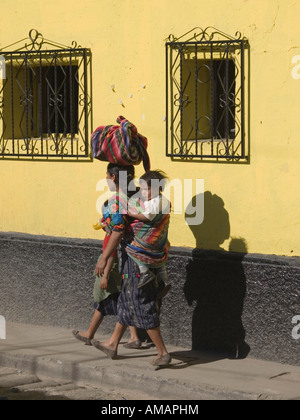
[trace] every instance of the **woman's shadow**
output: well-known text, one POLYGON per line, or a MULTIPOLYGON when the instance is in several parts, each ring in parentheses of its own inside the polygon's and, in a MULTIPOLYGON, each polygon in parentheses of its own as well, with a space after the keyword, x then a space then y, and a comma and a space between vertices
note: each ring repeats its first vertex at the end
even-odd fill
MULTIPOLYGON (((245 341, 245 331, 242 320, 244 301, 246 294, 246 279, 242 262, 244 257, 247 253, 246 241, 242 238, 232 238, 229 247, 229 251, 225 251, 221 247, 224 241, 230 238, 230 230, 229 215, 224 206, 223 200, 218 196, 206 191, 203 197, 197 197, 204 199, 204 218, 202 223, 197 225, 189 224, 196 240, 196 248, 193 252, 193 256, 186 268, 186 281, 184 287, 184 293, 189 306, 195 305, 192 321, 192 350, 210 352, 232 358, 245 358, 251 349, 245 341)), ((194 210, 197 196, 193 198, 186 210, 186 220, 191 220, 190 216, 194 210)))

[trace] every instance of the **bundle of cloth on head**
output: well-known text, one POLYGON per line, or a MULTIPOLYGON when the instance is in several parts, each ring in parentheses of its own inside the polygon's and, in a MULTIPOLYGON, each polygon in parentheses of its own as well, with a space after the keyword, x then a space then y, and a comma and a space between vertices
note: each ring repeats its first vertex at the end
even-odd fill
POLYGON ((147 149, 148 143, 147 138, 138 133, 137 128, 123 116, 119 116, 116 121, 121 125, 112 125, 100 126, 92 133, 91 140, 91 145, 94 158, 112 163, 119 164, 124 166, 133 165, 137 165, 143 162, 145 171, 150 170, 150 161, 147 149))

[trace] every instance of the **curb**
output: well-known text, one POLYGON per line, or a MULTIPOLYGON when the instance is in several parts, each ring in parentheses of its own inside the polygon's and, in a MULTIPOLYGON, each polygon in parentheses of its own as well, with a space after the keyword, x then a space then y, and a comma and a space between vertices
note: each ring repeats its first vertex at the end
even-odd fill
MULTIPOLYGON (((138 369, 130 372, 126 370, 119 369, 110 365, 106 367, 100 366, 90 366, 79 363, 73 363, 63 362, 58 359, 24 355, 4 354, 0 353, 0 364, 6 367, 20 369, 37 376, 40 380, 50 379, 58 381, 70 381, 80 386, 88 385, 97 388, 104 386, 115 386, 125 389, 122 384, 130 384, 130 389, 138 391, 143 390, 143 394, 149 394, 149 399, 153 398, 161 400, 252 400, 284 400, 281 396, 270 393, 264 393, 246 392, 223 387, 219 387, 201 383, 197 384, 187 383, 177 379, 176 381, 159 377, 147 374, 147 369, 143 372, 138 369)), ((153 372, 153 369, 149 368, 148 371, 153 372)))

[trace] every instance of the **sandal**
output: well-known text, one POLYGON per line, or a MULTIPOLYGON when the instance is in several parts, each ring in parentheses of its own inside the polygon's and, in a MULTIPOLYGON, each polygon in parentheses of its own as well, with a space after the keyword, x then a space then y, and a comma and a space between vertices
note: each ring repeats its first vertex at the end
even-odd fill
POLYGON ((170 355, 171 354, 167 354, 159 358, 153 360, 151 363, 154 366, 165 366, 170 364, 172 360, 172 359, 170 355))
POLYGON ((140 349, 142 346, 142 344, 140 340, 138 338, 138 340, 131 342, 126 343, 122 346, 129 349, 140 349))
POLYGON ((94 347, 103 352, 110 358, 113 360, 115 359, 117 355, 117 351, 115 350, 110 349, 102 345, 99 341, 95 340, 92 340, 91 342, 94 347))
POLYGON ((91 340, 91 339, 85 337, 79 334, 79 331, 75 330, 73 330, 72 333, 74 337, 80 341, 84 342, 86 346, 87 345, 91 346, 92 345, 91 340))

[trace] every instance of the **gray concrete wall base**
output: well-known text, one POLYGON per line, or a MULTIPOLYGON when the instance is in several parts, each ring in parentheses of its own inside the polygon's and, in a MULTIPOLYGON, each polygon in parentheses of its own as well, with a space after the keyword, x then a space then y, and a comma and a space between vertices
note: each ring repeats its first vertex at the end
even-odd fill
MULTIPOLYGON (((241 254, 222 251, 206 251, 172 247, 168 264, 168 271, 172 284, 172 290, 164 300, 161 319, 163 335, 166 342, 174 345, 201 350, 206 350, 225 354, 229 357, 245 357, 250 353, 252 357, 297 365, 300 365, 299 354, 300 338, 297 333, 297 325, 292 323, 294 317, 300 314, 299 300, 300 292, 300 257, 282 257, 271 255, 241 254)), ((15 322, 83 329, 88 328, 93 312, 92 290, 94 281, 93 273, 101 248, 101 241, 49 237, 12 233, 0 233, 0 314, 10 321, 15 322)), ((101 327, 103 334, 109 334, 114 327, 115 317, 107 317, 101 327)))

